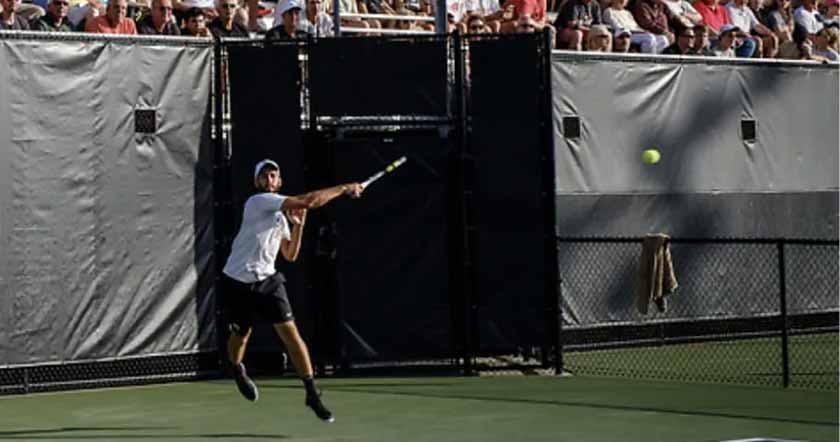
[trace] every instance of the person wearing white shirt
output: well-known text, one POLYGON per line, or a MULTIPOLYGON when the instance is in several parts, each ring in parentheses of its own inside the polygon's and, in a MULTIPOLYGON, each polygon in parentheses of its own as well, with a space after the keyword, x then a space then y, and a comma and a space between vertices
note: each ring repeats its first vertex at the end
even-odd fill
POLYGON ((663 3, 667 8, 672 19, 677 21, 682 27, 689 28, 703 24, 703 18, 687 0, 663 0, 663 3))
POLYGON ((308 209, 318 208, 343 195, 359 198, 364 188, 358 183, 350 183, 311 192, 297 196, 285 196, 277 193, 282 184, 279 166, 273 160, 262 160, 255 166, 254 183, 258 191, 245 202, 241 226, 233 241, 230 254, 223 269, 221 281, 221 293, 230 335, 227 342, 228 357, 233 367, 236 384, 241 394, 250 401, 256 401, 259 395, 256 385, 248 376, 242 361, 252 329, 253 317, 258 314, 270 321, 275 331, 282 341, 306 390, 305 405, 311 408, 320 419, 329 422, 334 420, 333 415, 324 405, 314 383, 314 374, 307 347, 299 334, 284 285, 285 277, 275 269, 275 260, 278 252, 289 262, 297 261, 308 209))
POLYGON ((756 44, 756 54, 762 55, 766 58, 775 58, 777 54, 779 43, 778 38, 774 32, 760 22, 746 3, 746 0, 731 0, 726 6, 730 15, 732 24, 737 27, 749 36, 756 44))
MULTIPOLYGON (((310 34, 316 37, 329 37, 334 35, 334 26, 332 18, 325 12, 322 6, 322 0, 307 0, 304 13, 300 18, 299 27, 305 30, 310 34)), ((274 14, 274 23, 278 24, 282 23, 281 7, 276 7, 274 14)))
POLYGON ((794 12, 794 21, 797 26, 801 26, 809 34, 809 39, 813 40, 817 32, 818 32, 824 27, 817 17, 818 13, 816 6, 816 0, 803 0, 802 5, 797 8, 794 12))
POLYGON ((657 35, 647 31, 640 27, 630 11, 626 10, 627 0, 611 0, 609 5, 602 14, 604 23, 614 30, 626 30, 631 32, 631 43, 639 46, 640 52, 652 54, 659 53, 669 45, 669 41, 666 35, 657 35))

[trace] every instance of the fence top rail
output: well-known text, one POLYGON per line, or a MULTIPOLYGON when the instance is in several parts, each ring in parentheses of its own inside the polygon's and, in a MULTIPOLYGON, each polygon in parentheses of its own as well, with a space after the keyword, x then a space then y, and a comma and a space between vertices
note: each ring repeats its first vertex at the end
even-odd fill
MULTIPOLYGON (((770 244, 793 245, 813 245, 840 246, 840 240, 834 239, 787 238, 707 238, 673 237, 666 240, 671 243, 696 243, 735 244, 770 244)), ((557 237, 556 241, 560 243, 641 243, 645 237, 557 237)))
POLYGON ((685 56, 660 54, 616 53, 588 52, 582 51, 552 50, 552 61, 566 61, 575 62, 598 61, 639 62, 670 64, 691 64, 714 65, 744 66, 787 67, 806 67, 810 69, 823 69, 840 71, 840 63, 834 62, 827 63, 814 61, 777 59, 760 59, 726 58, 702 56, 685 56))
POLYGON ((207 37, 197 37, 150 35, 134 35, 100 34, 77 32, 53 32, 5 30, 0 30, 0 40, 33 40, 61 42, 106 42, 122 44, 158 45, 181 46, 208 47, 214 44, 213 38, 207 37))
MULTIPOLYGON (((415 21, 434 22, 436 18, 428 16, 400 15, 379 14, 367 13, 342 13, 339 15, 343 18, 362 18, 373 19, 392 20, 415 21)), ((374 30, 368 29, 368 32, 376 31, 377 33, 381 29, 376 29, 374 30)))

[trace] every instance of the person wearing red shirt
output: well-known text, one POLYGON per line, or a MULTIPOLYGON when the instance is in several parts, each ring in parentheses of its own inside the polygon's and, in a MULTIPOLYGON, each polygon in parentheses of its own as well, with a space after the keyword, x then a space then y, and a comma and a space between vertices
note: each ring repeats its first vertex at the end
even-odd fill
POLYGON ((717 36, 719 32, 720 27, 726 24, 732 24, 731 18, 727 9, 725 6, 721 5, 715 0, 698 0, 692 4, 693 6, 702 17, 705 24, 708 30, 712 31, 712 35, 717 36))

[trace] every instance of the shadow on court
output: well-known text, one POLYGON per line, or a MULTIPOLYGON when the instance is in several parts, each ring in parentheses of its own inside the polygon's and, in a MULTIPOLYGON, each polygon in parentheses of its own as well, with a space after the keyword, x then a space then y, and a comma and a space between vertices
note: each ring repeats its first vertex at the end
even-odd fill
MULTIPOLYGON (((587 402, 537 399, 526 399, 507 397, 477 396, 472 395, 414 392, 378 390, 353 388, 349 385, 331 386, 329 390, 336 391, 381 395, 391 395, 443 399, 472 400, 482 401, 562 406, 640 412, 651 412, 676 415, 742 419, 769 422, 813 425, 834 427, 838 426, 838 421, 828 421, 801 419, 780 418, 731 413, 726 413, 692 410, 679 410, 654 407, 591 403, 587 402)), ((279 386, 265 386, 269 388, 287 388, 279 386)), ((401 388, 412 385, 400 385, 401 388)))
POLYGON ((252 439, 265 440, 286 439, 290 436, 279 434, 225 433, 183 434, 148 433, 147 431, 176 430, 180 427, 133 427, 127 426, 125 427, 68 427, 41 429, 34 429, 7 431, 0 431, 0 440, 52 440, 56 439, 77 440, 112 440, 135 439, 186 439, 193 438, 218 439, 252 439), (82 433, 99 432, 106 432, 93 434, 74 434, 82 433), (136 433, 127 435, 128 431, 136 433))

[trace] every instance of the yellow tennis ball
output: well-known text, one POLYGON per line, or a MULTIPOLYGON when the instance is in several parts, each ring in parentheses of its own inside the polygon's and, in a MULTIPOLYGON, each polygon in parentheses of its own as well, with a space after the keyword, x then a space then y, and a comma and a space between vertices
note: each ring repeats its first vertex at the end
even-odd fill
POLYGON ((388 165, 386 168, 386 172, 390 172, 394 170, 394 166, 392 165, 388 165))
POLYGON ((642 152, 642 159, 645 164, 655 164, 660 161, 661 156, 660 152, 655 149, 648 149, 642 152))

